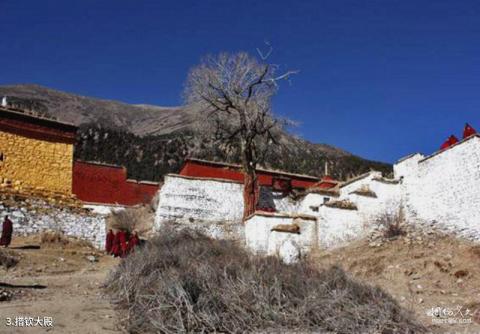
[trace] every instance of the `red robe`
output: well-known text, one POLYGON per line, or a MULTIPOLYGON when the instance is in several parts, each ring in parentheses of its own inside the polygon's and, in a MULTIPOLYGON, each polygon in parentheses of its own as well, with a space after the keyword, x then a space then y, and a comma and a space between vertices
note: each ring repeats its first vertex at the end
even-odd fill
POLYGON ((117 232, 114 236, 113 242, 111 250, 111 254, 115 256, 113 257, 117 257, 121 255, 121 249, 119 236, 120 232, 117 232))
POLYGON ((476 134, 476 130, 467 123, 465 126, 463 134, 463 139, 465 139, 471 136, 472 135, 476 134))
POLYGON ((10 245, 12 237, 13 230, 13 226, 12 221, 11 221, 7 218, 5 218, 5 219, 2 226, 2 232, 0 240, 0 245, 3 246, 7 247, 10 245))
POLYGON ((121 257, 125 257, 127 254, 127 233, 124 231, 120 231, 117 233, 120 245, 120 255, 121 257))
POLYGON ((138 245, 140 241, 137 234, 132 234, 129 240, 128 245, 128 252, 134 252, 135 247, 138 246, 138 245))
POLYGON ((443 150, 449 147, 450 145, 449 139, 448 138, 445 142, 444 141, 440 147, 440 150, 443 150))
POLYGON ((455 144, 458 143, 459 140, 458 140, 456 136, 452 135, 449 138, 449 142, 450 146, 455 144))
POLYGON ((107 254, 111 254, 112 253, 113 243, 115 236, 115 234, 111 230, 107 233, 106 238, 105 249, 107 254))
POLYGON ((443 150, 457 143, 458 143, 458 139, 453 135, 452 135, 441 145, 440 149, 443 150))

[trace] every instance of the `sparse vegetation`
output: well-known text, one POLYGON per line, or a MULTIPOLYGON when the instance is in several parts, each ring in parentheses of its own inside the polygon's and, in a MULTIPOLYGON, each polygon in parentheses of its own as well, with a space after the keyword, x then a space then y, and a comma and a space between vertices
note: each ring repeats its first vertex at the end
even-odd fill
POLYGON ((288 266, 273 257, 262 258, 251 256, 231 242, 210 239, 197 233, 165 231, 145 247, 127 258, 111 273, 105 288, 110 294, 115 305, 125 315, 123 324, 130 333, 240 332, 293 330, 298 331, 318 331, 345 333, 419 333, 425 330, 385 292, 378 288, 358 283, 347 276, 342 269, 335 267, 323 271, 317 270, 306 261, 288 266))
POLYGON ((10 253, 10 251, 4 249, 0 249, 0 266, 2 266, 7 269, 14 267, 19 261, 18 257, 17 257, 10 253))
POLYGON ((352 194, 355 194, 368 197, 377 198, 377 196, 375 192, 370 189, 368 185, 365 185, 352 192, 352 194))
POLYGON ((356 210, 358 209, 355 203, 352 202, 348 200, 333 200, 325 203, 324 205, 328 207, 335 208, 350 210, 356 210))
POLYGON ((405 219, 403 209, 401 206, 397 213, 394 214, 390 213, 386 213, 380 216, 376 221, 377 226, 379 226, 383 232, 383 237, 388 239, 404 235, 406 234, 405 225, 405 219))
POLYGON ((152 229, 153 219, 153 211, 151 211, 149 206, 145 207, 131 208, 119 211, 115 211, 110 215, 109 228, 126 231, 130 233, 136 230, 139 232, 147 232, 152 229))
POLYGON ((93 248, 92 244, 89 241, 71 236, 67 236, 61 231, 45 231, 40 234, 40 242, 43 247, 55 247, 59 246, 63 248, 80 247, 93 248))
MULTIPOLYGON (((178 172, 184 160, 188 156, 209 160, 239 163, 238 150, 234 149, 230 152, 225 151, 219 146, 204 138, 197 138, 187 131, 176 132, 169 135, 148 135, 140 137, 122 129, 113 129, 95 124, 85 124, 80 127, 75 148, 75 158, 81 160, 102 162, 123 165, 128 169, 128 177, 133 179, 158 181, 162 179, 165 174, 178 172)), ((264 167, 296 173, 321 176, 327 161, 332 171, 332 176, 341 180, 375 169, 387 174, 391 172, 391 165, 370 161, 348 154, 327 145, 315 144, 290 136, 282 139, 281 143, 265 157, 264 167)))

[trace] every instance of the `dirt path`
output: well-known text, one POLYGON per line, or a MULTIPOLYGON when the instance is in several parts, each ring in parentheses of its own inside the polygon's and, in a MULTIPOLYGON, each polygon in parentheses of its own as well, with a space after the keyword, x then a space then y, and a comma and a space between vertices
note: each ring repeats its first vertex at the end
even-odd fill
MULTIPOLYGON (((14 295, 11 301, 0 302, 0 333, 112 333, 121 331, 115 327, 115 314, 109 302, 103 294, 101 287, 107 276, 110 269, 116 264, 117 260, 88 249, 62 248, 55 247, 43 248, 39 250, 11 250, 15 255, 21 258, 20 262, 14 269, 0 272, 0 281, 16 284, 32 284, 36 283, 46 285, 46 289, 39 290, 23 289, 11 289, 14 295), (24 327, 7 326, 8 317, 13 323, 16 317, 33 318, 33 326, 24 327), (91 262, 86 258, 94 253, 99 262, 91 262), (48 316, 52 319, 53 327, 48 326, 48 316), (39 317, 42 322, 47 316, 47 322, 43 321, 43 327, 38 323, 39 317)), ((22 241, 17 241, 18 246, 22 241)))

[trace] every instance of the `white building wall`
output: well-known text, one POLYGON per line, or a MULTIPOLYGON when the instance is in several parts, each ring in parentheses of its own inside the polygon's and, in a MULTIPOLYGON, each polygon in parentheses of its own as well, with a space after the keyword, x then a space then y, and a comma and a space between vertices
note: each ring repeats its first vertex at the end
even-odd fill
POLYGON ((416 153, 402 159, 397 163, 393 165, 394 175, 394 179, 409 178, 416 177, 418 169, 418 162, 426 157, 422 154, 416 153))
MULTIPOLYGON (((270 188, 262 188, 260 206, 275 207, 278 212, 286 212, 290 214, 255 215, 246 222, 244 230, 247 247, 256 253, 272 255, 281 252, 281 247, 288 242, 291 250, 293 244, 304 254, 316 244, 321 248, 334 248, 367 235, 377 219, 384 214, 396 214, 402 206, 408 222, 414 224, 433 224, 469 238, 480 240, 480 136, 476 135, 448 149, 426 158, 422 155, 417 153, 402 160, 393 167, 396 183, 383 180, 380 172, 372 172, 342 187, 338 198, 318 193, 308 193, 298 202, 279 193, 273 193, 270 188), (301 234, 270 231, 273 226, 281 224, 293 224, 295 215, 314 215, 318 221, 301 220, 301 234), (347 200, 354 203, 358 210, 350 210, 323 206, 325 198, 332 200, 347 200), (367 186, 377 197, 369 197, 352 193, 367 186)), ((166 177, 165 183, 160 192, 159 206, 157 211, 156 226, 160 226, 162 221, 177 220, 193 223, 197 220, 204 221, 241 221, 243 210, 242 184, 209 179, 194 179, 171 175, 166 177)))
POLYGON ((402 188, 400 183, 393 183, 381 181, 382 176, 381 172, 376 171, 372 171, 363 177, 340 188, 340 200, 347 200, 355 203, 358 209, 359 215, 365 224, 373 224, 377 219, 386 214, 392 215, 397 213, 402 203, 402 188), (354 193, 356 191, 360 190, 365 187, 366 187, 374 193, 377 197, 371 197, 354 193))
POLYGON ((371 184, 373 178, 382 176, 382 173, 377 171, 372 171, 366 174, 365 173, 365 177, 362 177, 357 180, 352 182, 345 185, 340 188, 340 198, 347 198, 350 193, 364 186, 367 186, 371 184))
POLYGON ((320 207, 324 204, 326 200, 335 200, 337 197, 329 196, 324 194, 314 193, 309 193, 299 201, 297 212, 301 214, 306 214, 311 215, 318 216, 319 211, 318 211, 320 207))
POLYGON ((155 225, 157 229, 161 227, 162 223, 170 221, 175 221, 179 222, 183 221, 192 223, 198 220, 210 222, 233 221, 240 221, 243 213, 243 197, 242 193, 243 185, 239 183, 221 180, 193 178, 176 175, 167 175, 160 190, 158 207, 156 212, 155 225))
MULTIPOLYGON (((413 167, 408 169, 404 176, 403 188, 404 194, 410 208, 410 219, 415 219, 419 222, 434 223, 465 236, 480 240, 480 136, 474 136, 446 150, 433 155, 417 162, 416 169, 412 161, 413 167)), ((395 171, 399 174, 401 169, 396 165, 395 171)))
POLYGON ((344 245, 348 242, 365 236, 368 230, 368 226, 364 223, 363 219, 357 210, 351 210, 327 207, 328 206, 322 206, 319 211, 317 221, 318 244, 320 248, 327 249, 339 247, 344 245))
POLYGON ((301 256, 307 253, 317 244, 316 221, 314 217, 305 217, 289 215, 275 214, 255 214, 248 219, 245 223, 245 231, 246 245, 253 253, 261 255, 278 255, 281 248, 286 242, 291 242, 297 246, 301 256), (300 228, 300 234, 284 232, 271 231, 272 228, 278 225, 291 225, 296 223, 300 228))

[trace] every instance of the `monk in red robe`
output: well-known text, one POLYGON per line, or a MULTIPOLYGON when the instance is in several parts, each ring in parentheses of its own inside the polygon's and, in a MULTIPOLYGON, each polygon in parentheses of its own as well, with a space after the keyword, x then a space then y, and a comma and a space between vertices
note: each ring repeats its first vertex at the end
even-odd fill
POLYGON ((449 147, 450 145, 449 138, 447 138, 442 144, 440 147, 440 150, 443 150, 449 147))
POLYGON ((476 130, 467 123, 466 122, 464 129, 463 135, 463 139, 465 139, 477 133, 476 130))
POLYGON ((440 149, 443 150, 457 143, 458 141, 458 140, 454 135, 450 135, 445 142, 441 145, 440 149))
POLYGON ((452 134, 449 138, 449 140, 448 138, 449 142, 450 146, 451 146, 459 142, 458 138, 452 134))
POLYGON ((107 254, 111 254, 112 253, 113 243, 115 236, 112 229, 109 229, 109 230, 106 236, 105 249, 105 250, 107 254))
POLYGON ((117 233, 120 245, 120 255, 121 257, 125 257, 127 254, 127 232, 122 230, 121 230, 117 233))
POLYGON ((121 254, 121 249, 119 235, 120 232, 118 230, 114 235, 111 251, 111 254, 115 257, 119 257, 121 254))
POLYGON ((134 252, 136 247, 139 245, 140 241, 137 231, 133 231, 132 235, 130 237, 128 244, 128 252, 134 252))
POLYGON ((2 228, 2 232, 0 240, 0 246, 4 246, 5 248, 9 246, 11 242, 13 230, 13 226, 12 221, 8 218, 10 217, 6 216, 3 223, 2 228))

